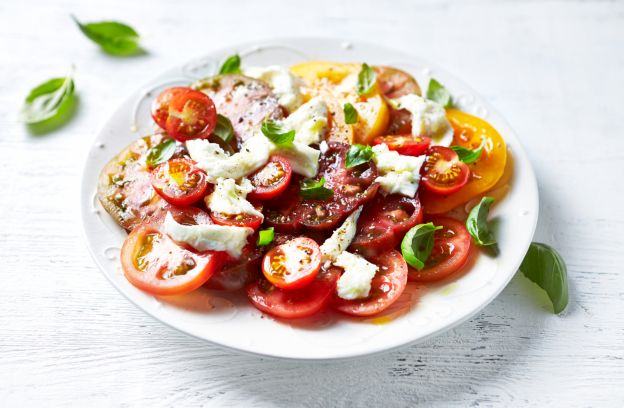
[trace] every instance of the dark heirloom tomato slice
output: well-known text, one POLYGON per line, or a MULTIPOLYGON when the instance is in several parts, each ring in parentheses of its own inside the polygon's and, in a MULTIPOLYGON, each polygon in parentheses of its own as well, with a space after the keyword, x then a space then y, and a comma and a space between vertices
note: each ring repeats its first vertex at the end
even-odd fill
POLYGON ((236 259, 227 257, 220 269, 215 272, 205 285, 208 288, 212 289, 232 291, 241 289, 248 284, 257 280, 259 274, 261 261, 263 254, 263 249, 256 246, 254 236, 254 240, 244 247, 240 258, 236 259))
POLYGON ((266 200, 274 198, 284 192, 290 182, 292 174, 292 170, 288 160, 280 156, 272 156, 268 163, 262 168, 252 174, 249 178, 255 189, 247 195, 250 199, 261 200, 266 200))
MULTIPOLYGON (((414 94, 421 95, 421 90, 416 80, 409 74, 404 71, 395 68, 383 66, 374 67, 377 74, 377 81, 381 93, 388 99, 395 99, 408 94, 414 94)), ((390 118, 388 126, 388 134, 407 134, 411 133, 411 113, 404 109, 399 110, 393 109, 390 105, 390 118)))
POLYGON ((442 229, 435 231, 433 251, 425 263, 425 267, 419 271, 410 267, 409 270, 409 280, 419 282, 429 282, 441 280, 459 270, 467 261, 471 245, 471 238, 463 223, 452 218, 446 217, 436 217, 429 219, 435 226, 442 226, 442 229))
POLYGON ((299 196, 299 179, 295 178, 283 193, 274 200, 264 202, 264 224, 274 228, 276 232, 293 233, 299 229, 299 223, 298 218, 295 212, 301 200, 299 196))
POLYGON ((314 280, 320 269, 321 263, 321 254, 319 245, 312 238, 302 237, 298 237, 284 243, 273 248, 264 256, 262 264, 262 270, 265 277, 270 283, 279 288, 292 290, 301 288, 308 285, 314 280))
POLYGON ((172 99, 181 94, 191 91, 193 89, 186 87, 172 87, 164 90, 159 94, 153 102, 151 108, 151 114, 153 119, 161 129, 166 130, 166 125, 169 114, 169 110, 172 99))
POLYGON ((196 208, 180 209, 171 207, 144 222, 134 229, 125 240, 121 252, 122 269, 129 282, 138 288, 154 295, 177 295, 190 292, 198 288, 206 282, 220 265, 224 256, 220 252, 209 251, 200 253, 179 245, 166 235, 160 232, 160 228, 164 219, 166 211, 170 211, 176 221, 183 224, 211 223, 209 216, 204 212, 196 208))
POLYGON ((213 212, 211 212, 210 215, 215 224, 222 225, 228 225, 242 227, 246 227, 251 228, 255 230, 259 228, 262 223, 262 219, 259 215, 255 214, 228 214, 213 212))
POLYGON ((297 218, 300 225, 312 231, 325 231, 337 226, 343 217, 344 212, 336 202, 326 202, 318 200, 306 200, 301 202, 296 211, 297 218))
POLYGON ((369 260, 379 266, 379 270, 373 279, 371 285, 371 290, 369 296, 362 299, 346 300, 339 297, 335 292, 332 299, 332 304, 333 308, 343 313, 356 316, 369 316, 374 315, 384 310, 393 304, 400 296, 403 292, 407 284, 408 274, 407 264, 399 252, 395 250, 392 250, 369 260))
POLYGON ((165 129, 169 135, 179 141, 183 141, 200 138, 208 138, 216 126, 217 115, 215 106, 211 98, 202 92, 190 89, 188 91, 175 94, 171 99, 169 106, 168 117, 166 121, 165 129))
POLYGON ((188 206, 203 198, 206 193, 208 186, 208 182, 206 178, 206 174, 201 170, 189 159, 179 158, 163 163, 154 169, 151 176, 153 189, 169 203, 180 206, 188 206))
POLYGON ((329 300, 336 287, 336 282, 340 274, 339 269, 335 268, 331 268, 328 270, 322 270, 310 284, 300 289, 290 290, 281 289, 273 285, 262 276, 259 281, 252 284, 247 287, 247 293, 248 297, 254 306, 261 311, 279 318, 283 318, 287 319, 308 317, 318 312, 323 309, 329 300))
POLYGON ((468 181, 470 177, 470 169, 466 164, 460 161, 458 156, 452 149, 441 146, 432 146, 427 153, 427 158, 421 170, 422 176, 421 184, 426 189, 434 193, 442 195, 447 195, 455 192, 461 189, 468 181))
POLYGON ((419 156, 425 153, 431 144, 431 139, 425 136, 399 135, 390 135, 388 136, 381 136, 374 139, 373 144, 375 145, 382 144, 386 144, 390 150, 396 151, 403 155, 415 156, 419 156))

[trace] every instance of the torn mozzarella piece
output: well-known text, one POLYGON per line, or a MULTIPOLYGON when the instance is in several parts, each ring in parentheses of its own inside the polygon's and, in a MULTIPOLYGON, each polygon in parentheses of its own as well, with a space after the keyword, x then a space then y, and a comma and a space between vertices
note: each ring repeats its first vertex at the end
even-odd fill
POLYGON ((343 268, 344 272, 338 280, 337 285, 337 293, 340 298, 347 300, 363 298, 367 297, 370 293, 372 280, 379 269, 379 267, 358 255, 345 251, 340 254, 334 262, 334 265, 343 268))
POLYGON ((302 143, 308 145, 320 142, 327 131, 328 123, 328 111, 326 103, 320 97, 316 97, 311 99, 286 118, 280 122, 283 127, 288 130, 295 130, 295 142, 302 143))
POLYGON ((415 94, 407 94, 393 101, 393 105, 398 109, 405 109, 411 113, 412 125, 412 134, 415 136, 425 136, 432 139, 432 145, 450 146, 453 140, 453 129, 446 116, 446 112, 443 106, 436 102, 421 97, 415 94))
POLYGON ((320 151, 302 143, 294 142, 290 145, 285 147, 280 147, 273 145, 271 152, 282 156, 288 159, 293 172, 304 176, 310 178, 314 177, 318 173, 320 151))
POLYGON ((276 66, 258 67, 251 67, 243 69, 243 74, 247 76, 265 81, 270 85, 278 99, 279 104, 286 108, 290 112, 295 111, 303 102, 303 97, 300 91, 301 84, 301 80, 289 72, 286 67, 276 66))
POLYGON ((219 178, 215 186, 214 192, 205 198, 206 205, 212 212, 224 214, 252 214, 264 219, 262 212, 256 210, 252 204, 246 200, 247 194, 253 190, 253 186, 248 179, 243 178, 238 185, 233 178, 219 178))
POLYGON ((398 152, 389 150, 388 146, 384 144, 380 144, 372 147, 374 153, 373 160, 377 167, 379 174, 375 181, 380 183, 383 190, 389 194, 398 193, 410 197, 414 197, 418 189, 420 178, 420 170, 426 158, 424 155, 416 157, 413 156, 401 155, 398 152))
POLYGON ((329 266, 327 263, 330 263, 336 260, 338 256, 346 250, 352 241, 356 233, 357 222, 363 207, 359 206, 353 213, 348 216, 340 227, 335 230, 329 238, 327 238, 320 248, 322 256, 322 260, 329 266))

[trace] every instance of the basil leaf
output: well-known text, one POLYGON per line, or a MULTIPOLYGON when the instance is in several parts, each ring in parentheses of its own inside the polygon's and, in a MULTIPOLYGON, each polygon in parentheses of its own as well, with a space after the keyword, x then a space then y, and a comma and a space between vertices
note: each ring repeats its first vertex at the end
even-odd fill
POLYGON ((72 14, 72 18, 78 26, 84 35, 96 43, 106 52, 112 55, 119 56, 126 56, 136 54, 142 51, 139 45, 139 34, 131 27, 123 23, 112 21, 107 21, 92 23, 88 23, 84 24, 79 21, 72 14))
POLYGON ((268 229, 261 230, 260 229, 258 238, 257 243, 258 246, 264 246, 268 245, 273 241, 274 237, 274 229, 273 227, 269 227, 268 229))
POLYGON ((54 78, 43 83, 32 89, 26 98, 20 114, 20 119, 25 123, 31 125, 36 125, 51 119, 67 119, 74 103, 74 83, 71 74, 63 78, 54 78))
POLYGON ((376 74, 374 70, 367 64, 363 63, 360 71, 358 75, 358 81, 356 87, 357 93, 360 95, 365 95, 369 93, 373 88, 376 82, 376 74))
POLYGON ((357 110, 355 108, 351 103, 345 103, 343 107, 343 110, 345 118, 345 123, 348 124, 353 124, 357 123, 359 115, 357 110))
POLYGON ((374 154, 372 147, 359 144, 351 145, 346 155, 345 168, 351 168, 367 162, 371 160, 374 154))
POLYGON ((262 133, 273 143, 278 146, 284 146, 292 144, 294 140, 295 134, 295 130, 286 131, 282 126, 274 121, 268 120, 263 123, 261 127, 262 133))
POLYGON ((225 142, 229 142, 232 138, 234 134, 233 128, 230 120, 226 117, 220 114, 217 114, 216 126, 213 132, 213 134, 217 136, 225 142))
POLYGON ((430 221, 429 223, 417 225, 410 229, 404 237, 401 244, 401 250, 403 257, 407 263, 415 269, 420 270, 424 268, 426 260, 428 259, 433 249, 435 232, 437 230, 442 229, 442 226, 435 226, 430 221))
POLYGON ((219 70, 219 74, 240 74, 241 72, 240 68, 241 60, 239 55, 235 54, 227 58, 222 65, 219 70))
POLYGON ((452 99, 450 94, 448 90, 440 83, 436 80, 432 78, 429 82, 427 91, 426 96, 427 99, 434 101, 440 104, 446 108, 450 108, 452 105, 452 99))
POLYGON ((567 268, 561 256, 552 248, 545 244, 533 242, 520 266, 520 270, 527 278, 535 283, 546 292, 552 303, 554 312, 557 314, 563 311, 566 307, 568 303, 568 291, 567 268))
POLYGON ((176 147, 176 143, 174 139, 166 139, 157 145, 151 148, 147 154, 146 159, 146 163, 148 167, 153 168, 162 163, 166 162, 172 157, 175 152, 176 147))
POLYGON ((490 197, 483 197, 479 203, 471 210, 466 221, 466 227, 473 239, 478 245, 487 246, 495 244, 496 240, 488 225, 487 220, 488 215, 491 204, 494 202, 494 198, 490 197))
POLYGON ((300 194, 303 198, 310 199, 321 200, 325 200, 333 196, 333 190, 324 187, 325 180, 323 176, 319 181, 308 179, 301 181, 300 190, 300 194))
POLYGON ((480 146, 476 149, 472 150, 461 146, 451 146, 451 149, 456 152, 458 156, 461 161, 467 164, 471 164, 477 161, 480 157, 482 153, 484 144, 483 145, 483 141, 480 146))

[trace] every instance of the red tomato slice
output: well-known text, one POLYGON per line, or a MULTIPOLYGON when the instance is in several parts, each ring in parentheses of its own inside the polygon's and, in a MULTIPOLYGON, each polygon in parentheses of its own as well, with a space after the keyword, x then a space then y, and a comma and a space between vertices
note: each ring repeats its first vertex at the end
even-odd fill
POLYGON ((206 174, 201 170, 189 159, 180 158, 171 160, 160 165, 153 170, 151 175, 152 185, 156 192, 167 201, 172 204, 180 206, 187 206, 192 204, 203 198, 207 191, 208 187, 208 182, 206 178, 206 174))
POLYGON ((262 223, 263 219, 259 215, 253 214, 228 214, 213 212, 211 212, 210 215, 215 224, 222 225, 226 225, 251 228, 255 230, 259 228, 262 223))
POLYGON ((338 268, 332 268, 327 271, 323 270, 317 275, 316 279, 306 286, 300 289, 290 290, 281 289, 272 285, 270 282, 263 278, 247 287, 247 294, 254 307, 265 313, 281 318, 287 319, 308 317, 322 310, 330 299, 331 295, 335 290, 337 280, 340 274, 338 268))
POLYGON ((408 272, 407 265, 400 253, 396 250, 392 250, 370 260, 370 261, 379 266, 379 270, 373 279, 371 285, 371 290, 369 296, 362 299, 347 300, 340 298, 335 292, 332 298, 332 304, 333 308, 343 313, 356 316, 369 316, 374 315, 386 309, 394 303, 400 296, 403 292, 406 286, 408 277, 408 272))
POLYGON ((436 226, 442 226, 443 228, 435 232, 434 239, 434 246, 431 255, 425 263, 425 267, 419 271, 410 267, 409 270, 409 280, 417 282, 429 282, 441 280, 459 270, 467 261, 471 245, 471 238, 463 223, 452 218, 446 217, 434 217, 429 220, 436 226))
POLYGON ((248 284, 257 280, 263 254, 263 250, 255 245, 255 236, 251 242, 243 248, 242 256, 237 259, 226 259, 220 269, 215 272, 205 285, 206 287, 211 289, 232 291, 242 289, 248 284))
MULTIPOLYGON (((164 219, 164 212, 142 223, 131 232, 122 246, 121 255, 122 268, 128 281, 138 288, 154 295, 177 295, 190 292, 202 286, 220 266, 223 258, 221 253, 210 251, 200 253, 179 245, 166 235, 160 232, 160 227, 164 219)), ((167 208, 178 222, 186 224, 211 223, 210 219, 206 213, 196 208, 181 209, 167 208)))
POLYGON ((442 195, 447 195, 458 191, 467 183, 470 177, 470 169, 466 164, 460 161, 458 156, 452 149, 441 146, 432 146, 427 153, 427 158, 421 170, 422 176, 421 184, 426 189, 434 193, 442 195))
POLYGON ((396 151, 403 155, 418 156, 425 154, 431 143, 431 139, 424 136, 400 135, 391 135, 387 136, 381 136, 374 139, 373 144, 375 145, 382 144, 386 144, 390 150, 396 151))
POLYGON ((216 126, 217 115, 215 106, 211 98, 202 92, 190 89, 188 91, 175 94, 171 99, 165 129, 169 135, 179 141, 183 141, 200 138, 208 138, 216 126))
POLYGON ((314 280, 320 269, 321 263, 321 254, 319 245, 312 238, 302 237, 298 237, 271 249, 264 257, 262 264, 262 270, 266 279, 275 286, 284 289, 292 290, 301 288, 308 285, 314 280))
POLYGON ((183 87, 171 87, 163 90, 153 102, 151 108, 151 114, 153 119, 161 129, 166 130, 166 125, 169 114, 170 105, 173 98, 181 94, 191 91, 193 88, 183 87))
POLYGON ((247 195, 250 199, 261 200, 266 200, 274 198, 284 192, 290 182, 292 174, 292 170, 289 161, 285 158, 278 156, 272 156, 269 162, 262 168, 252 174, 249 178, 255 189, 247 195))

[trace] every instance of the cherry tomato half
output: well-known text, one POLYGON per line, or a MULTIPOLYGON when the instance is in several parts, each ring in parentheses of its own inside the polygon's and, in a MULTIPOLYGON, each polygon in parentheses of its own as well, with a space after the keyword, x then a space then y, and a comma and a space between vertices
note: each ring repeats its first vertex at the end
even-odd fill
POLYGON ((264 257, 262 264, 262 271, 267 280, 276 287, 289 290, 302 288, 312 282, 320 270, 321 262, 321 254, 319 245, 312 238, 302 237, 298 237, 271 249, 264 257))
POLYGON ((169 135, 179 141, 209 137, 216 125, 217 115, 215 106, 211 98, 202 92, 190 89, 185 92, 176 93, 171 99, 165 129, 169 135))
POLYGON ((259 228, 262 223, 263 219, 259 215, 255 214, 227 214, 223 213, 211 212, 210 215, 215 224, 222 225, 226 225, 251 228, 255 230, 259 228))
POLYGON ((170 160, 160 165, 153 170, 151 175, 152 185, 156 192, 167 201, 172 204, 180 206, 187 206, 192 204, 203 198, 207 191, 208 187, 208 182, 206 178, 206 174, 193 163, 190 159, 179 158, 170 160))
POLYGON ((403 155, 415 156, 419 156, 425 153, 431 144, 431 139, 425 136, 399 135, 390 135, 388 136, 383 136, 375 138, 373 142, 374 145, 382 144, 386 144, 390 150, 396 151, 403 155))
POLYGON ((191 91, 192 89, 188 87, 171 87, 162 91, 153 102, 151 108, 151 114, 153 119, 160 128, 166 131, 166 125, 169 114, 170 105, 173 98, 181 94, 191 91))
POLYGON ((458 191, 470 180, 470 169, 466 164, 460 161, 458 156, 452 149, 441 146, 432 146, 427 153, 427 158, 421 170, 422 176, 421 182, 424 188, 431 192, 442 195, 447 195, 458 191))
POLYGON ((471 245, 471 238, 463 223, 452 218, 446 217, 434 217, 429 220, 436 226, 442 226, 442 229, 435 231, 434 240, 434 244, 432 252, 427 260, 423 269, 419 271, 410 267, 409 270, 409 280, 419 282, 429 282, 441 280, 459 270, 467 261, 471 245))
POLYGON ((290 182, 292 174, 292 170, 288 160, 280 156, 272 156, 268 163, 262 168, 252 174, 249 178, 255 189, 247 195, 251 199, 262 200, 266 200, 274 198, 284 192, 290 182))

